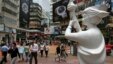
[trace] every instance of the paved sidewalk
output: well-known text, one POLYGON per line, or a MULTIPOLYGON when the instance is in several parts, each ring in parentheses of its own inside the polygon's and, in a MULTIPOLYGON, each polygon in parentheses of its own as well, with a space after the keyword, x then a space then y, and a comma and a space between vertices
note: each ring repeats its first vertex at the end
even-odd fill
MULTIPOLYGON (((42 57, 38 56, 38 64, 78 64, 78 61, 76 56, 69 55, 66 60, 67 61, 63 61, 59 62, 55 61, 55 56, 56 55, 52 54, 51 55, 50 54, 48 58, 44 57, 42 57)), ((106 64, 113 64, 113 57, 109 56, 108 56, 106 60, 106 64)), ((21 62, 17 62, 16 64, 29 64, 29 62, 23 62, 25 61, 21 62)), ((8 58, 8 63, 6 64, 10 64, 10 60, 8 58)), ((33 59, 33 64, 34 64, 34 60, 33 59)))

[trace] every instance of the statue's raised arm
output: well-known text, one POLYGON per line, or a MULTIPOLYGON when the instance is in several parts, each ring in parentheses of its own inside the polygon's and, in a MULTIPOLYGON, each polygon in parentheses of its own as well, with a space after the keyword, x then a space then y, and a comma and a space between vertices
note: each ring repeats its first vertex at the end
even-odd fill
POLYGON ((70 23, 71 24, 72 22, 72 25, 75 29, 76 27, 76 29, 78 32, 81 31, 81 28, 79 24, 78 20, 76 16, 75 10, 77 9, 77 4, 76 6, 73 2, 73 0, 70 0, 68 5, 67 8, 70 14, 70 20, 71 18, 70 23))

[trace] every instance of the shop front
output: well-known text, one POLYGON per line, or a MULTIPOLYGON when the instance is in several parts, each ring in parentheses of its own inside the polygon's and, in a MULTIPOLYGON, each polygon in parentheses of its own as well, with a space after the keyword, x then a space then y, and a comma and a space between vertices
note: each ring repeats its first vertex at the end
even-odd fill
POLYGON ((10 43, 16 40, 16 36, 15 38, 16 34, 16 29, 10 28, 1 24, 0 25, 0 43, 10 43))

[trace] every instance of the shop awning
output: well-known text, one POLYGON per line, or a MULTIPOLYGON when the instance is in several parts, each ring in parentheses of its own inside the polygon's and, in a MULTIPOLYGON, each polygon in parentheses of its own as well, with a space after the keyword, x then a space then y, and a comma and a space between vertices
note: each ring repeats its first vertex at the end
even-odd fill
POLYGON ((34 29, 26 29, 20 28, 16 28, 16 30, 18 30, 28 32, 39 32, 44 33, 42 31, 34 29))
POLYGON ((31 29, 33 30, 27 30, 27 32, 40 32, 43 33, 39 30, 35 30, 31 29))

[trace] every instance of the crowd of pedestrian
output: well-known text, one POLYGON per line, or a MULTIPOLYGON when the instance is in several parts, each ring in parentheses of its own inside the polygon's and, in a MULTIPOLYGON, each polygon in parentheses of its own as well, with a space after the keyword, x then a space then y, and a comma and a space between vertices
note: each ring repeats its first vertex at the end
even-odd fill
POLYGON ((17 60, 19 62, 23 62, 24 61, 30 63, 28 64, 32 64, 32 61, 34 57, 35 63, 35 64, 39 63, 38 62, 37 56, 41 55, 39 56, 44 57, 44 55, 47 59, 49 51, 50 48, 49 45, 47 41, 41 41, 33 40, 32 42, 26 43, 21 42, 21 43, 14 42, 10 44, 5 44, 4 42, 1 46, 0 44, 0 49, 2 53, 2 57, 3 56, 1 60, 0 58, 0 64, 6 64, 7 62, 7 55, 9 55, 11 59, 11 60, 10 64, 16 64, 17 60), (45 52, 45 55, 44 54, 45 52))

